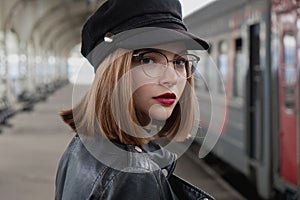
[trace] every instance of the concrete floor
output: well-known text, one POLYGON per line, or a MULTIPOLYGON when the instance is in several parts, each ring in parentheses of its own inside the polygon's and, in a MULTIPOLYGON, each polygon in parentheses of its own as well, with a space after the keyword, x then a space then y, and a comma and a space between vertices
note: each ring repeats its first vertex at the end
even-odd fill
POLYGON ((60 157, 66 146, 73 135, 68 127, 63 124, 58 115, 60 109, 71 107, 70 85, 59 90, 45 102, 41 102, 37 104, 32 112, 25 112, 19 113, 10 119, 8 122, 14 126, 11 128, 5 128, 0 136, 0 200, 46 200, 54 199, 54 184, 57 165, 60 157))

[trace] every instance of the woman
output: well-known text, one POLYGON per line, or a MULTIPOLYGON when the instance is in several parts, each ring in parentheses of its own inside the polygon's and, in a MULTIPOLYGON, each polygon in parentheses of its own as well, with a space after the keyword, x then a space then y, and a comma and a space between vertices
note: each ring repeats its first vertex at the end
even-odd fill
POLYGON ((163 140, 168 146, 174 141, 182 141, 188 137, 195 128, 196 115, 195 102, 193 96, 193 73, 200 57, 187 53, 189 49, 208 49, 208 43, 188 33, 181 19, 181 7, 179 1, 175 0, 109 0, 100 7, 85 23, 82 34, 82 53, 95 68, 95 78, 91 87, 86 95, 74 108, 61 112, 62 119, 77 133, 62 157, 57 171, 55 199, 114 199, 118 200, 127 199, 213 199, 211 196, 177 177, 173 173, 175 166, 176 154, 157 144, 155 140, 163 140))

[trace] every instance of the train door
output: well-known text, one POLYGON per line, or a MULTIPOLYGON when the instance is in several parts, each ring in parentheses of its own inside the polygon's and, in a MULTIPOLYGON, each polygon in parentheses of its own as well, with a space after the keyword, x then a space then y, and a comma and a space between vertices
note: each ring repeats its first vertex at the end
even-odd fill
POLYGON ((251 159, 256 160, 261 160, 261 145, 262 139, 261 141, 262 131, 262 78, 260 62, 260 24, 259 24, 254 24, 249 27, 250 45, 249 58, 249 90, 248 104, 249 110, 249 131, 248 138, 249 144, 248 153, 251 159))
POLYGON ((288 9, 277 15, 277 24, 279 32, 279 50, 280 48, 279 57, 278 75, 279 97, 279 130, 280 140, 279 144, 280 166, 280 177, 284 180, 295 185, 299 185, 299 155, 297 155, 299 146, 299 129, 297 121, 299 120, 299 76, 298 78, 299 70, 297 66, 298 58, 297 46, 299 46, 299 41, 297 41, 297 16, 296 9, 287 6, 288 9))

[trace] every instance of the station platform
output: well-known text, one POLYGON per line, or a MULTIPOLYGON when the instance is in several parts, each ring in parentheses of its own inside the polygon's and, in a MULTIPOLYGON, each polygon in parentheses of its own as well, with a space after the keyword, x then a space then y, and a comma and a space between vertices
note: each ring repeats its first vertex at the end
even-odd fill
MULTIPOLYGON (((60 119, 58 112, 63 109, 70 108, 72 100, 72 85, 69 84, 58 90, 44 102, 40 102, 35 105, 33 111, 20 113, 8 120, 12 127, 4 128, 2 134, 0 134, 0 199, 7 200, 54 200, 55 176, 58 163, 61 155, 70 141, 74 134, 71 131, 60 119)), ((177 163, 176 174, 212 195, 218 200, 226 200, 231 199, 240 200, 245 199, 233 189, 202 161, 192 156, 188 152, 180 157, 177 163)))

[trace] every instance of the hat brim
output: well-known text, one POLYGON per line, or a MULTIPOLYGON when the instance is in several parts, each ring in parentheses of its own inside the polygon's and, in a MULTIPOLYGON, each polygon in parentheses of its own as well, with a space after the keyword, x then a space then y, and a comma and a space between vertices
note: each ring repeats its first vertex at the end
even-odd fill
POLYGON ((149 48, 169 43, 180 42, 184 43, 186 50, 206 50, 209 48, 209 44, 204 40, 184 30, 170 29, 154 27, 142 27, 144 28, 139 28, 127 30, 115 35, 110 36, 109 41, 105 40, 96 46, 89 54, 87 58, 96 70, 100 64, 105 58, 107 56, 114 51, 119 48, 134 50, 144 48, 149 48))
POLYGON ((169 43, 176 42, 183 42, 185 45, 187 50, 206 50, 209 48, 209 44, 204 40, 184 30, 178 29, 172 29, 153 27, 145 27, 143 28, 139 28, 128 31, 123 32, 118 36, 118 40, 117 45, 121 48, 132 49, 148 47, 169 43))

